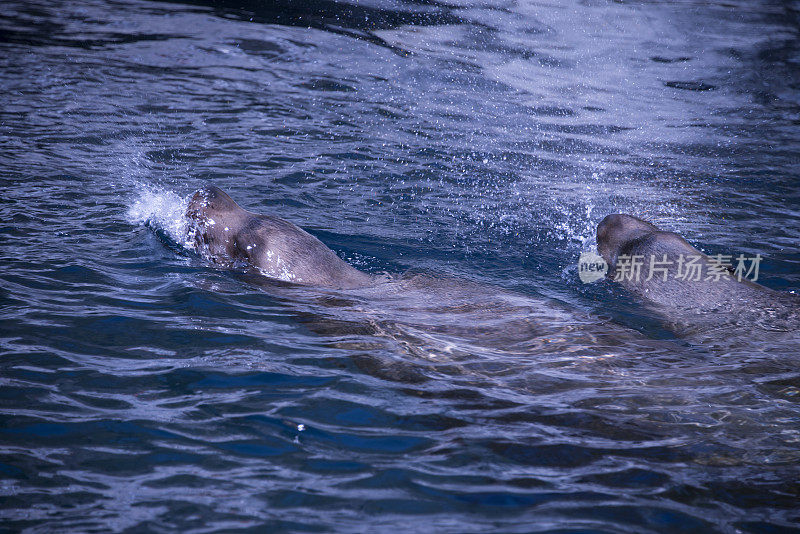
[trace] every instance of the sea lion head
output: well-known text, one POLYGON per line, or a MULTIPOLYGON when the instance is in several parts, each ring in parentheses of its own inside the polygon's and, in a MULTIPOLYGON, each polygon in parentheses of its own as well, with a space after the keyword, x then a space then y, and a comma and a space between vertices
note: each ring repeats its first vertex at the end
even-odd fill
POLYGON ((214 186, 208 186, 194 193, 188 204, 186 214, 188 225, 187 241, 194 244, 196 252, 204 258, 224 268, 241 267, 246 269, 253 267, 269 278, 300 284, 334 287, 362 287, 374 283, 374 277, 356 269, 344 261, 318 239, 292 223, 274 216, 252 213, 242 208, 225 192, 214 186))
POLYGON ((655 226, 634 216, 625 214, 612 214, 605 217, 599 224, 597 228, 597 238, 598 252, 609 265, 609 275, 612 272, 619 256, 631 248, 632 243, 650 234, 661 231, 655 226))
POLYGON ((229 195, 216 186, 207 186, 195 192, 189 202, 186 212, 186 217, 188 221, 188 241, 194 243, 196 250, 202 255, 216 262, 221 258, 230 257, 229 249, 234 238, 241 225, 242 216, 248 214, 229 195))

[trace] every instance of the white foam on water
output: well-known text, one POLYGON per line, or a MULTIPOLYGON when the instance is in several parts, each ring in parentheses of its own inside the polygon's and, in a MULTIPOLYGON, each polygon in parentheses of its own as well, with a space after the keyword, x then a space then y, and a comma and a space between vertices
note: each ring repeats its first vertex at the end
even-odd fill
POLYGON ((150 185, 143 185, 137 188, 138 196, 131 205, 127 213, 127 217, 130 223, 148 226, 154 229, 163 231, 172 241, 186 248, 193 248, 192 243, 187 239, 188 233, 188 221, 185 215, 189 197, 183 197, 172 191, 150 185))

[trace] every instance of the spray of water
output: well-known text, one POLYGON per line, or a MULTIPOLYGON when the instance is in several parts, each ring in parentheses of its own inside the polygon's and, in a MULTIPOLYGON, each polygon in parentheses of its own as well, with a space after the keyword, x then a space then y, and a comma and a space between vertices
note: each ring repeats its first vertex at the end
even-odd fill
POLYGON ((142 185, 136 188, 138 196, 133 202, 127 213, 127 218, 131 223, 148 226, 161 233, 176 244, 188 249, 194 248, 192 242, 188 240, 188 221, 185 214, 189 199, 172 191, 151 185, 142 185))

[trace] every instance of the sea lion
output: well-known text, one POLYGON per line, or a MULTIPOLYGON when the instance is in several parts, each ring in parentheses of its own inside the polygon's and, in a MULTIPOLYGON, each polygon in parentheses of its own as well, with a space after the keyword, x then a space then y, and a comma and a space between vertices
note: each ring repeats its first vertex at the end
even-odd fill
MULTIPOLYGON (((678 234, 661 230, 651 223, 627 214, 613 214, 604 218, 597 227, 598 252, 609 265, 608 277, 620 282, 623 286, 651 301, 666 306, 709 309, 731 304, 735 301, 746 302, 777 292, 746 279, 747 270, 736 272, 734 266, 736 260, 733 256, 711 257, 699 251, 678 234)), ((752 266, 749 261, 744 267, 748 269, 752 266)))
POLYGON ((255 268, 267 277, 297 284, 336 288, 351 288, 367 286, 376 282, 379 278, 358 270, 341 259, 318 239, 292 223, 277 217, 249 212, 238 205, 228 194, 214 186, 208 186, 195 192, 187 206, 186 215, 189 222, 189 240, 193 241, 199 254, 212 262, 228 267, 243 263, 255 268))
MULTIPOLYGON (((670 327, 680 335, 691 336, 716 332, 715 344, 746 345, 757 339, 762 343, 768 336, 753 336, 755 326, 761 331, 794 333, 800 323, 800 295, 772 290, 748 279, 754 277, 753 263, 758 258, 746 258, 742 255, 706 255, 699 251, 678 234, 660 229, 647 221, 625 214, 613 214, 604 218, 597 227, 598 252, 608 264, 608 277, 639 296, 649 307, 666 319, 670 327), (726 328, 730 339, 723 341, 720 335, 726 328)), ((711 337, 704 335, 696 338, 706 341, 711 337)))

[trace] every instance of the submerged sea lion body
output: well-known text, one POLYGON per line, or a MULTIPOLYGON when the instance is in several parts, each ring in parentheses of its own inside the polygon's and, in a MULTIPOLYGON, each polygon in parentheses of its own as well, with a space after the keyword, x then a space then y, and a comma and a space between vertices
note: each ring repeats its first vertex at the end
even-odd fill
POLYGON ((345 262, 315 237, 292 223, 276 217, 252 213, 240 207, 231 197, 215 186, 208 186, 196 192, 189 203, 186 214, 190 223, 189 232, 198 252, 215 263, 225 266, 232 266, 237 263, 245 263, 256 268, 267 277, 299 284, 336 288, 350 288, 366 286, 376 282, 377 278, 356 269, 345 262))

